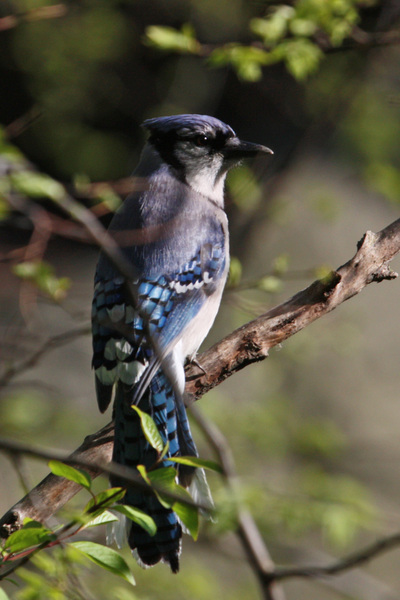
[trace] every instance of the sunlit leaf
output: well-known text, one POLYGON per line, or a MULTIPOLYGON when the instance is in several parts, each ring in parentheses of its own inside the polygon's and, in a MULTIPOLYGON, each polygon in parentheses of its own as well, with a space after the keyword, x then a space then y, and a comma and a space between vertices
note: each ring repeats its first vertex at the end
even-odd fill
POLYGON ((296 14, 294 7, 281 5, 283 6, 276 7, 272 13, 265 19, 257 18, 250 20, 250 29, 257 35, 263 38, 264 43, 268 46, 276 43, 284 37, 288 30, 288 25, 290 21, 296 14))
POLYGON ((9 553, 17 553, 27 549, 41 544, 45 542, 50 542, 56 539, 56 536, 49 530, 40 523, 32 520, 26 521, 21 529, 13 533, 5 540, 3 548, 9 553))
POLYGON ((104 490, 98 493, 95 497, 90 500, 85 507, 84 511, 87 513, 91 513, 95 514, 99 511, 103 511, 103 510, 112 506, 123 498, 126 492, 126 488, 117 487, 104 490))
MULTIPOLYGON (((197 508, 193 506, 179 502, 175 502, 172 507, 175 512, 194 540, 197 540, 199 531, 199 512, 197 508)), ((188 498, 191 498, 189 493, 187 492, 188 498)))
POLYGON ((163 495, 162 491, 173 493, 176 493, 178 486, 175 481, 177 475, 176 470, 172 467, 165 468, 161 468, 146 472, 147 481, 151 484, 154 484, 161 489, 155 492, 161 504, 166 508, 171 507, 174 501, 168 497, 163 495))
POLYGON ((118 521, 118 517, 117 517, 110 512, 110 511, 105 510, 92 519, 87 523, 85 524, 84 528, 94 527, 107 524, 109 523, 118 521))
POLYGON ((55 274, 53 266, 45 261, 27 261, 19 263, 13 266, 13 272, 22 279, 29 280, 36 284, 41 291, 48 295, 56 301, 60 301, 64 299, 67 291, 71 284, 70 279, 66 277, 58 278, 55 274))
POLYGON ((222 467, 217 463, 215 461, 202 459, 198 457, 186 456, 180 457, 173 457, 173 461, 179 464, 182 464, 194 467, 195 468, 202 468, 210 470, 217 472, 221 474, 223 473, 222 467))
POLYGON ((71 542, 70 545, 71 546, 79 551, 96 564, 101 567, 121 577, 133 585, 135 585, 135 581, 127 563, 119 553, 112 549, 106 546, 92 542, 86 541, 71 542))
POLYGON ((200 45, 195 38, 194 30, 190 24, 184 24, 180 31, 171 27, 153 25, 146 27, 145 38, 145 42, 149 45, 159 50, 172 52, 185 53, 196 53, 199 51, 200 45))
POLYGON ((150 482, 157 485, 161 489, 156 492, 157 497, 161 504, 166 508, 172 508, 178 515, 182 522, 194 539, 197 539, 199 526, 198 508, 185 503, 173 500, 163 494, 161 490, 181 497, 190 501, 192 499, 188 491, 176 483, 176 470, 171 467, 166 468, 162 468, 147 472, 147 476, 150 482))
POLYGON ((0 600, 9 600, 9 596, 6 593, 1 587, 0 589, 0 600))
POLYGON ((288 70, 296 79, 301 81, 305 79, 316 70, 324 56, 322 50, 313 42, 305 38, 297 38, 292 40, 290 39, 283 42, 277 50, 282 58, 285 62, 288 70))
POLYGON ((258 81, 262 76, 262 66, 268 65, 275 61, 274 57, 264 49, 253 46, 246 46, 238 44, 228 44, 213 51, 208 59, 211 66, 218 67, 225 65, 230 65, 234 68, 241 79, 248 81, 258 81))
POLYGON ((260 279, 257 283, 257 287, 261 290, 268 293, 276 293, 281 291, 283 287, 283 284, 281 279, 273 275, 269 275, 271 276, 266 276, 260 279))
POLYGON ((296 36, 302 36, 309 37, 315 34, 318 28, 316 23, 309 19, 295 18, 290 21, 289 28, 292 34, 296 36))
POLYGON ((137 465, 137 469, 140 474, 146 482, 146 483, 150 484, 150 479, 149 479, 147 471, 144 465, 137 465))
POLYGON ((132 404, 132 408, 136 411, 140 418, 141 424, 142 429, 146 439, 149 443, 157 452, 162 453, 164 448, 164 443, 159 432, 156 424, 150 415, 145 412, 141 410, 136 406, 132 404))
POLYGON ((170 446, 168 439, 161 453, 158 458, 158 461, 162 461, 168 452, 170 447, 170 446))
POLYGON ((51 177, 47 175, 31 171, 18 171, 12 173, 10 176, 11 183, 17 191, 27 196, 31 197, 48 198, 59 202, 65 195, 65 191, 62 185, 51 177))
POLYGON ((92 482, 90 475, 86 472, 80 469, 71 466, 56 460, 53 460, 48 463, 50 469, 53 474, 58 476, 63 477, 80 485, 86 489, 90 491, 92 482))
POLYGON ((146 530, 149 535, 152 536, 156 533, 157 527, 152 517, 151 517, 141 510, 137 508, 130 506, 121 504, 112 508, 113 510, 118 512, 124 515, 128 518, 136 523, 146 530))

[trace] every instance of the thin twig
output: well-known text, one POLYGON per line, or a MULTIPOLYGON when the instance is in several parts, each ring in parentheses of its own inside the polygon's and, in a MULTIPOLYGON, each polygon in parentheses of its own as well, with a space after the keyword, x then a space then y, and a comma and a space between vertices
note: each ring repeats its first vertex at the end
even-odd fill
POLYGON ((21 374, 34 367, 44 355, 57 348, 61 347, 82 336, 89 334, 91 330, 89 326, 84 326, 61 333, 51 337, 44 341, 40 347, 28 357, 18 363, 9 365, 0 377, 0 388, 9 384, 12 379, 21 374))
POLYGON ((271 574, 266 579, 277 580, 282 580, 290 578, 315 578, 338 574, 358 566, 400 545, 400 532, 384 537, 371 544, 362 549, 358 550, 344 558, 325 566, 284 567, 278 568, 271 574))
POLYGON ((284 590, 269 577, 275 572, 275 565, 264 542, 256 524, 251 514, 239 501, 238 486, 238 480, 233 455, 225 437, 216 425, 204 417, 205 416, 192 405, 191 412, 210 445, 214 450, 222 466, 224 477, 227 483, 238 503, 237 508, 238 528, 237 533, 245 551, 250 565, 255 572, 260 583, 262 593, 265 600, 285 600, 284 590))
POLYGON ((57 18, 64 17, 67 13, 67 6, 64 4, 55 4, 57 5, 46 6, 29 9, 31 10, 9 15, 0 18, 0 32, 8 30, 15 27, 24 21, 33 21, 57 18))
MULTIPOLYGON (((400 218, 377 234, 367 232, 358 246, 357 252, 353 258, 333 273, 330 279, 316 282, 284 303, 272 309, 262 316, 238 329, 198 357, 199 361, 206 373, 193 364, 188 367, 186 390, 188 403, 199 398, 208 391, 242 368, 267 357, 269 348, 282 342, 358 293, 371 282, 392 279, 398 275, 388 268, 387 264, 400 250, 400 218)), ((8 517, 14 519, 15 527, 22 523, 21 515, 46 520, 80 490, 76 484, 56 481, 50 475, 35 488, 34 493, 41 498, 41 506, 29 504, 29 498, 17 504, 7 513, 8 517), (40 514, 41 518, 32 515, 40 514)), ((88 438, 90 444, 81 446, 74 454, 77 460, 81 458, 96 464, 107 464, 111 459, 113 430, 111 425, 88 438)), ((0 525, 8 520, 3 518, 0 525)), ((94 469, 95 476, 100 473, 94 469)))
MULTIPOLYGON (((124 482, 131 485, 147 494, 157 491, 171 499, 209 512, 209 507, 178 494, 166 490, 164 486, 155 484, 148 485, 135 469, 111 462, 113 443, 113 424, 110 423, 94 435, 87 436, 81 446, 73 453, 69 455, 64 452, 53 449, 47 450, 31 445, 0 437, 0 449, 17 454, 21 454, 46 460, 55 460, 83 468, 93 479, 104 473, 116 476, 124 482)), ((65 478, 50 474, 0 519, 0 538, 6 538, 11 533, 21 527, 26 517, 43 522, 56 512, 71 498, 82 489, 80 485, 65 478)))

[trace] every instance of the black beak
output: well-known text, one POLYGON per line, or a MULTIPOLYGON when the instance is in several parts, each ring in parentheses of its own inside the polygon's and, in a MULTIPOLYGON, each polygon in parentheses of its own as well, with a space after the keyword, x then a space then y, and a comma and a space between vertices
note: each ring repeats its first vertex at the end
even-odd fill
POLYGON ((274 154, 272 150, 265 146, 241 140, 237 137, 233 137, 227 139, 224 146, 223 151, 225 158, 235 160, 240 160, 244 158, 256 156, 256 155, 261 153, 270 154, 274 154))

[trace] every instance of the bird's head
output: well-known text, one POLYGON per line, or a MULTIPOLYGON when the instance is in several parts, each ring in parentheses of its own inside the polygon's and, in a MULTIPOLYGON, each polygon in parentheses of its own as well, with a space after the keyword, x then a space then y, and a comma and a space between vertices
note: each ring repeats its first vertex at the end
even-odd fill
POLYGON ((184 114, 145 120, 143 126, 150 131, 149 143, 159 154, 163 162, 168 164, 184 182, 196 191, 208 197, 221 204, 223 203, 223 188, 227 171, 239 163, 245 158, 254 156, 259 153, 273 153, 270 149, 264 146, 240 140, 230 126, 211 116, 192 114, 184 114))

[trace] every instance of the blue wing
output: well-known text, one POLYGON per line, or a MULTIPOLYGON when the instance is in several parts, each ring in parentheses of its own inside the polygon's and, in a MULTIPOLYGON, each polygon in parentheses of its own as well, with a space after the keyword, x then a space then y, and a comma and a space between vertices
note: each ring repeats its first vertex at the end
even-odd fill
POLYGON ((141 381, 132 400, 138 402, 160 365, 160 356, 155 355, 148 333, 156 340, 160 353, 165 356, 184 333, 186 327, 196 316, 207 299, 216 289, 227 264, 223 243, 215 245, 204 244, 193 258, 184 264, 179 272, 163 274, 157 277, 140 279, 137 283, 138 312, 127 299, 121 276, 105 280, 97 277, 94 296, 92 316, 93 324, 93 365, 96 375, 96 385, 100 409, 104 412, 110 401, 113 384, 119 381, 131 386, 141 381))

